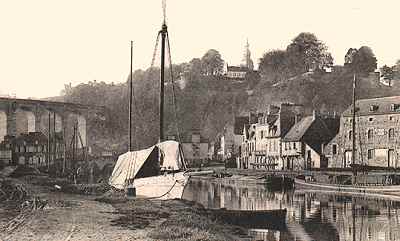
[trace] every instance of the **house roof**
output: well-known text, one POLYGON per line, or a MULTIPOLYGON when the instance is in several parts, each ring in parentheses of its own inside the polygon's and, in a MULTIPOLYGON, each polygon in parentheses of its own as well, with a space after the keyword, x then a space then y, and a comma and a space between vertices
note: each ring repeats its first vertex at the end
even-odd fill
POLYGON ((313 116, 307 116, 295 124, 289 131, 285 136, 283 139, 283 141, 300 141, 310 127, 313 123, 314 121, 313 116))
POLYGON ((234 128, 234 134, 237 135, 242 135, 245 124, 249 124, 249 117, 245 116, 238 116, 240 117, 235 117, 234 128))
POLYGON ((275 114, 269 114, 271 115, 267 115, 266 121, 268 125, 272 125, 278 120, 279 116, 275 114))
POLYGON ((227 71, 242 72, 247 72, 250 70, 246 67, 238 66, 227 66, 227 71))
MULTIPOLYGON (((392 96, 388 97, 382 97, 378 98, 364 99, 356 100, 356 114, 359 115, 372 115, 387 114, 391 114, 400 113, 400 96, 392 96), (399 105, 399 107, 396 111, 391 109, 392 104, 399 105), (371 106, 376 106, 374 110, 375 111, 371 111, 371 106)), ((351 116, 352 114, 352 110, 353 106, 351 105, 344 111, 342 115, 345 116, 351 116)))
POLYGON ((316 143, 320 142, 320 143, 329 141, 336 135, 339 129, 340 122, 338 118, 334 117, 326 117, 315 115, 317 116, 308 116, 302 119, 294 125, 292 127, 282 140, 285 141, 303 141, 316 143))

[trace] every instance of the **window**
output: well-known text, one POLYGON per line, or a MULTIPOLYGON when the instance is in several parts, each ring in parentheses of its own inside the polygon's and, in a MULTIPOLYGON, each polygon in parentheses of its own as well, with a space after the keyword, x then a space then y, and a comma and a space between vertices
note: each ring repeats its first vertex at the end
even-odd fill
POLYGON ((261 130, 260 134, 261 140, 263 138, 263 134, 264 134, 263 130, 261 130))
POLYGON ((335 155, 337 154, 337 144, 333 144, 332 147, 332 154, 335 155))
POLYGON ((369 121, 372 122, 373 120, 372 116, 371 118, 370 116, 369 121))
POLYGON ((392 128, 390 128, 388 133, 389 137, 389 139, 393 139, 395 134, 394 131, 394 129, 392 128))
POLYGON ((389 120, 392 121, 394 120, 393 116, 389 116, 389 120))
POLYGON ((296 142, 293 142, 293 149, 296 150, 297 149, 296 144, 296 142))
POLYGON ((399 104, 391 104, 390 110, 393 111, 398 111, 400 106, 399 104))
POLYGON ((374 150, 373 149, 369 149, 367 154, 368 158, 369 159, 373 159, 374 155, 374 150))
POLYGON ((377 105, 371 105, 370 108, 370 112, 374 112, 378 110, 379 106, 377 105))
POLYGON ((352 140, 352 131, 351 129, 348 133, 348 139, 351 140, 352 140))
POLYGON ((370 139, 372 139, 374 135, 373 130, 374 129, 369 129, 371 130, 368 130, 367 134, 367 138, 370 139))

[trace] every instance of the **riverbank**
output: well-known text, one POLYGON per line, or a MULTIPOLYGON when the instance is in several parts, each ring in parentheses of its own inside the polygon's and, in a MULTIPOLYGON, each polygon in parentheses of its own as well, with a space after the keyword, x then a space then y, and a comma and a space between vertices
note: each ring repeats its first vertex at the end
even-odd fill
MULTIPOLYGON (((82 190, 86 194, 88 189, 83 185, 73 188, 68 184, 67 189, 61 186, 60 190, 50 187, 50 183, 56 183, 56 180, 29 177, 31 184, 26 183, 27 177, 13 180, 29 190, 27 200, 38 197, 45 205, 41 208, 22 211, 21 207, 0 208, 0 213, 2 217, 0 221, 0 230, 8 230, 0 233, 0 240, 116 240, 203 240, 216 241, 251 240, 246 229, 226 224, 201 206, 194 203, 181 200, 167 200, 163 201, 153 200, 127 200, 122 193, 114 190, 108 190, 105 195, 90 195, 72 194, 71 191, 82 190)), ((89 189, 106 190, 102 187, 96 188, 91 184, 89 189)))
POLYGON ((118 219, 113 221, 114 224, 126 228, 133 230, 139 230, 144 231, 145 235, 144 240, 174 240, 178 241, 191 240, 227 241, 246 240, 251 240, 251 237, 247 236, 247 231, 242 228, 225 224, 211 213, 206 211, 203 207, 191 202, 180 200, 165 200, 161 201, 151 200, 135 200, 122 203, 116 203, 112 204, 120 216, 118 219))

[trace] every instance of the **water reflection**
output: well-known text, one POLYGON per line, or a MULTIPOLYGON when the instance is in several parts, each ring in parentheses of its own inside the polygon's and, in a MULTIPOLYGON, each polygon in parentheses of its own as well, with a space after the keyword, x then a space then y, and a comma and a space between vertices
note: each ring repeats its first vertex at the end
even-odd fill
POLYGON ((399 219, 399 213, 400 203, 394 201, 373 199, 365 197, 346 196, 329 193, 317 192, 311 192, 304 190, 276 191, 269 191, 265 186, 258 184, 239 183, 218 179, 191 179, 184 193, 184 199, 195 201, 211 209, 224 208, 234 210, 258 210, 287 209, 286 227, 280 230, 274 230, 269 227, 264 227, 260 229, 250 229, 249 234, 256 240, 281 241, 304 241, 311 240, 332 241, 336 240, 345 241, 389 241, 400 240, 399 219))

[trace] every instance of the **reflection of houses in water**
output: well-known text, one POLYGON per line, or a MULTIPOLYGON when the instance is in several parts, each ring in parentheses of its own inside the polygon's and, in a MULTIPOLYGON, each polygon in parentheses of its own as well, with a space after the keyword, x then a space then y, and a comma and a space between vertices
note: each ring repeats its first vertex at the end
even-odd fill
POLYGON ((287 230, 252 230, 248 232, 258 240, 318 240, 322 241, 343 240, 359 240, 363 241, 390 240, 400 240, 399 216, 400 202, 387 201, 368 199, 364 197, 359 198, 334 195, 327 193, 312 193, 299 190, 283 193, 269 192, 263 185, 250 185, 245 183, 231 182, 224 180, 209 181, 192 179, 188 185, 188 189, 184 194, 185 199, 194 200, 209 208, 222 208, 238 210, 262 210, 287 208, 287 230))
POLYGON ((209 208, 224 208, 234 210, 264 210, 281 209, 282 207, 281 202, 283 198, 283 195, 279 193, 270 193, 265 191, 265 190, 255 186, 237 185, 236 186, 232 184, 219 182, 211 182, 193 181, 188 185, 193 185, 193 188, 198 191, 190 193, 185 192, 186 199, 195 200, 209 208))
MULTIPOLYGON (((304 193, 296 195, 305 197, 305 199, 316 199, 321 201, 318 207, 318 212, 310 215, 304 219, 300 216, 299 220, 303 223, 304 229, 309 233, 306 222, 319 223, 324 223, 328 224, 336 229, 335 233, 338 235, 338 240, 360 240, 364 241, 387 240, 400 240, 400 230, 398 226, 399 215, 398 214, 399 203, 395 203, 390 201, 364 199, 331 195, 320 193, 304 193)), ((308 213, 308 208, 300 205, 299 209, 304 213, 308 213)), ((310 209, 313 210, 312 204, 310 209)), ((304 202, 309 204, 309 201, 304 202)), ((323 229, 328 232, 326 228, 323 229)))

